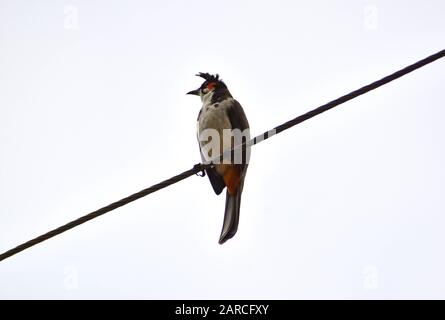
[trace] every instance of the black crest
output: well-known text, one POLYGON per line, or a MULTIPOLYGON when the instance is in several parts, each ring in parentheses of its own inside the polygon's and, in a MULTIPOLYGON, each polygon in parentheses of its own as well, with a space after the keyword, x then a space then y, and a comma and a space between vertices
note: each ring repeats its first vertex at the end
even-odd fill
POLYGON ((208 73, 203 73, 201 72, 195 75, 201 77, 204 79, 209 82, 217 82, 221 81, 218 74, 214 75, 212 75, 208 73))
POLYGON ((227 87, 225 83, 220 79, 218 74, 212 75, 208 73, 203 73, 201 72, 195 75, 201 77, 206 80, 205 81, 202 85, 202 87, 205 87, 208 83, 212 83, 212 82, 216 83, 216 89, 227 89, 227 87))

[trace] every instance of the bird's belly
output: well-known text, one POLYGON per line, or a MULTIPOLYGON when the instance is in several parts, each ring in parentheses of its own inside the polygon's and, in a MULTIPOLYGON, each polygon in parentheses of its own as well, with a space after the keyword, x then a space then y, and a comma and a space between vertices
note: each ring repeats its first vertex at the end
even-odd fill
MULTIPOLYGON (((205 160, 209 160, 232 148, 231 139, 227 137, 228 130, 226 132, 226 138, 224 138, 224 129, 232 130, 231 124, 226 112, 223 108, 218 109, 209 107, 204 107, 198 121, 198 138, 202 154, 205 160)), ((225 170, 225 166, 221 164, 221 168, 217 168, 220 174, 225 170)))

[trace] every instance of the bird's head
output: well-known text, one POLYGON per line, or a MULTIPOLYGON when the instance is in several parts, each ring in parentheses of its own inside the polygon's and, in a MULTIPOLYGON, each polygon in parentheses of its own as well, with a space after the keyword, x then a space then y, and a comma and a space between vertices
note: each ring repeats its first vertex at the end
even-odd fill
POLYGON ((218 93, 218 95, 231 95, 228 91, 227 87, 224 82, 220 79, 218 74, 214 75, 207 73, 198 73, 197 75, 205 80, 199 88, 191 91, 186 94, 188 94, 200 96, 203 101, 210 96, 214 96, 215 93, 218 93))

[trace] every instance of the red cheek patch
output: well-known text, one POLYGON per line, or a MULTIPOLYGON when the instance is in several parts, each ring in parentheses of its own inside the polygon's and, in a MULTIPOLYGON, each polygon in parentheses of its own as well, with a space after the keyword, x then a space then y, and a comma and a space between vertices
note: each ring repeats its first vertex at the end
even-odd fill
POLYGON ((207 86, 208 89, 211 90, 215 88, 216 84, 217 83, 211 82, 213 83, 209 83, 207 86))

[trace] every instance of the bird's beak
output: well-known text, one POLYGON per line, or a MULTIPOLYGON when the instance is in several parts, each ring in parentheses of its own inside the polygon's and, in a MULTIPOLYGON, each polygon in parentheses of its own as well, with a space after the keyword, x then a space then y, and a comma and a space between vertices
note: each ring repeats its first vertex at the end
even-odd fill
POLYGON ((195 90, 193 90, 191 91, 186 94, 194 95, 198 95, 199 97, 199 88, 195 90))

